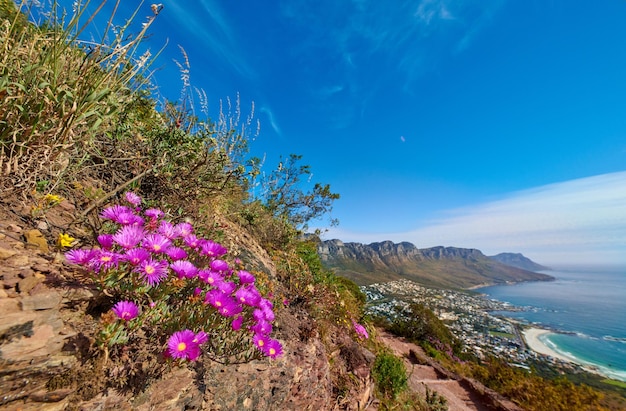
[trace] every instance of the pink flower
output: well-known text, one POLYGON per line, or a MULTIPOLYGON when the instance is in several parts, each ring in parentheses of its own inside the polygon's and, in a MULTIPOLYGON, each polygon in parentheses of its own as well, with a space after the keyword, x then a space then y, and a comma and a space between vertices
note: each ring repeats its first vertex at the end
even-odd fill
POLYGON ((221 275, 220 273, 214 271, 208 270, 201 270, 198 272, 198 276, 201 280, 210 285, 215 286, 224 281, 224 279, 221 275))
POLYGON ((194 342, 199 345, 203 344, 208 341, 209 336, 203 331, 199 331, 195 336, 193 342, 194 342))
POLYGON ((254 283, 255 279, 255 277, 250 273, 246 271, 242 270, 238 272, 238 276, 241 284, 250 284, 254 283))
POLYGON ((205 304, 209 304, 213 306, 222 316, 227 317, 231 317, 236 315, 242 312, 242 307, 236 303, 234 299, 227 294, 217 289, 212 290, 208 291, 205 297, 205 304))
POLYGON ((140 205, 142 200, 141 199, 138 195, 130 191, 125 193, 125 199, 131 204, 137 207, 138 206, 140 205))
POLYGON ((131 320, 137 317, 139 313, 139 308, 135 303, 128 301, 120 301, 113 306, 112 310, 117 316, 119 318, 125 321, 131 320))
POLYGON ((84 265, 88 265, 91 261, 98 254, 98 250, 89 249, 91 250, 83 249, 77 249, 75 250, 71 250, 64 254, 67 260, 67 261, 73 264, 84 265))
POLYGON ((125 249, 130 249, 136 246, 143 238, 145 234, 142 227, 133 225, 126 225, 121 228, 116 234, 112 236, 112 240, 119 245, 125 249))
POLYGON ((95 250, 96 252, 94 258, 90 261, 90 265, 94 270, 94 271, 98 272, 102 269, 107 269, 115 267, 119 264, 120 256, 119 254, 110 251, 102 250, 95 250))
POLYGON ((147 250, 140 248, 133 248, 135 249, 128 250, 124 256, 124 259, 130 263, 130 264, 135 266, 146 260, 150 258, 151 254, 147 250))
POLYGON ((111 249, 113 245, 113 236, 110 234, 102 234, 97 237, 98 244, 99 243, 103 249, 107 250, 111 250, 111 249))
POLYGON ((201 239, 197 238, 194 234, 190 234, 185 237, 184 238, 184 243, 189 247, 193 249, 199 248, 202 242, 201 239))
POLYGON ((219 244, 209 240, 201 243, 201 247, 200 254, 213 258, 218 258, 227 253, 227 249, 223 246, 219 244))
POLYGON ((228 263, 222 260, 217 259, 212 261, 211 260, 210 267, 212 270, 220 272, 225 273, 229 271, 229 268, 228 263))
POLYGON ((352 322, 356 333, 359 338, 362 339, 366 339, 370 338, 365 327, 353 320, 352 322))
POLYGON ((244 287, 240 288, 235 292, 235 296, 239 303, 255 307, 258 305, 262 297, 258 290, 254 286, 250 287, 244 287))
POLYGON ((147 210, 146 209, 145 214, 146 216, 152 219, 156 219, 160 218, 164 215, 163 211, 162 211, 158 209, 152 208, 147 210))
POLYGON ((154 253, 163 253, 172 245, 171 240, 164 236, 159 234, 151 234, 146 236, 142 244, 143 247, 150 251, 154 253))
POLYGON ((170 268, 177 274, 179 278, 192 278, 197 274, 198 270, 191 262, 184 260, 180 260, 174 262, 170 264, 170 268))
POLYGON ((190 330, 184 330, 175 333, 168 339, 168 351, 171 357, 176 358, 189 359, 187 360, 194 361, 199 357, 200 353, 199 344, 194 341, 196 338, 196 334, 190 330))
POLYGON ((232 330, 236 331, 240 329, 241 329, 243 321, 243 317, 240 315, 233 320, 231 326, 232 330))
POLYGON ((264 320, 260 320, 255 324, 250 327, 250 328, 253 332, 258 334, 267 335, 271 334, 272 330, 272 325, 268 322, 264 320))
POLYGON ((148 285, 154 286, 160 283, 163 279, 167 277, 167 271, 168 263, 165 261, 156 261, 151 258, 142 261, 139 265, 135 270, 142 276, 148 285))
POLYGON ((125 206, 118 205, 114 205, 114 206, 106 208, 99 214, 101 218, 113 221, 118 222, 118 216, 125 213, 132 213, 132 210, 125 206))
POLYGON ((188 256, 187 252, 183 249, 178 247, 172 246, 168 248, 167 248, 165 252, 165 254, 169 256, 171 259, 175 261, 184 259, 188 257, 188 256))
POLYGON ((266 343, 262 349, 262 352, 267 356, 273 359, 282 356, 283 352, 283 348, 279 341, 269 338, 266 343))
POLYGON ((263 351, 269 339, 269 338, 264 335, 260 334, 254 334, 253 337, 253 342, 256 347, 262 351, 263 351))
POLYGON ((174 227, 178 234, 178 236, 183 238, 193 233, 193 227, 190 223, 184 222, 178 224, 174 227))
POLYGON ((162 234, 165 237, 171 240, 175 239, 179 236, 179 232, 176 230, 173 224, 167 221, 163 220, 163 222, 162 220, 158 229, 158 233, 162 234))
POLYGON ((130 212, 121 213, 118 215, 114 221, 122 225, 133 225, 142 226, 144 223, 144 219, 137 215, 132 212, 128 211, 130 212))
POLYGON ((216 284, 217 288, 221 291, 226 294, 232 294, 233 292, 236 288, 237 287, 235 283, 228 281, 221 281, 216 284))

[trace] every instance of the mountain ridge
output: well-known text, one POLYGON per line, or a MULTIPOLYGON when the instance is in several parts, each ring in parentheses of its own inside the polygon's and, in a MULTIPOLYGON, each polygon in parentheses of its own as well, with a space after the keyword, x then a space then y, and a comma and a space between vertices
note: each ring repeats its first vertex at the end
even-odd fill
POLYGON ((395 243, 391 241, 376 242, 368 244, 349 242, 334 239, 322 241, 318 244, 318 252, 324 265, 339 275, 350 279, 360 285, 366 285, 378 282, 383 282, 406 278, 428 286, 445 288, 468 289, 497 284, 507 284, 528 281, 551 281, 553 277, 504 263, 485 255, 478 249, 439 246, 421 249, 409 242, 395 243))

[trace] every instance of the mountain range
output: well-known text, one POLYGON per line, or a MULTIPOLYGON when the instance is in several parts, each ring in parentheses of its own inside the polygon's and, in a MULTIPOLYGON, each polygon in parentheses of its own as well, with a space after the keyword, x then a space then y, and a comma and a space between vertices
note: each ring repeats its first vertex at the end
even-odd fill
POLYGON ((480 250, 454 247, 436 247, 420 249, 408 242, 394 243, 390 241, 376 242, 368 245, 351 242, 346 243, 336 239, 319 242, 318 251, 324 265, 339 275, 350 279, 359 285, 365 285, 402 279, 408 279, 427 286, 445 288, 468 289, 497 284, 507 284, 528 281, 549 281, 555 278, 545 274, 534 272, 548 269, 519 254, 505 253, 490 257, 483 254, 480 250))

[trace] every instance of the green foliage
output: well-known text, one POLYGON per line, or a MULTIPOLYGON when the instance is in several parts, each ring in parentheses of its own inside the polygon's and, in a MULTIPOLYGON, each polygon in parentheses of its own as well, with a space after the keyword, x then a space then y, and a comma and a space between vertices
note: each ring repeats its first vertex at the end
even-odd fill
POLYGON ((377 356, 372 369, 372 376, 376 384, 378 391, 385 397, 394 399, 403 391, 407 388, 407 376, 406 369, 402 360, 396 356, 389 352, 383 352, 377 356))
POLYGON ((511 366, 499 358, 490 357, 482 365, 472 364, 472 376, 480 381, 488 387, 504 395, 529 411, 539 411, 548 409, 556 411, 603 410, 602 402, 603 394, 585 385, 576 385, 564 377, 559 377, 552 380, 545 379, 535 374, 530 374, 525 371, 511 366))
POLYGON ((429 390, 427 386, 426 389, 425 400, 429 411, 448 411, 448 406, 446 398, 440 395, 435 391, 429 390))
POLYGON ((261 198, 268 209, 274 216, 284 218, 292 225, 299 228, 307 228, 307 223, 331 211, 333 201, 339 199, 339 194, 330 192, 330 186, 316 183, 311 191, 305 192, 300 188, 304 181, 312 176, 310 166, 297 164, 303 156, 292 154, 286 159, 281 159, 277 168, 262 182, 263 190, 261 198))
POLYGON ((393 321, 390 327, 390 331, 397 335, 405 337, 414 342, 421 344, 425 342, 429 342, 432 349, 432 343, 437 342, 452 347, 455 355, 460 355, 462 346, 460 342, 453 335, 447 327, 432 311, 422 304, 416 303, 412 303, 407 310, 400 313, 393 321))
MULTIPOLYGON (((64 16, 57 16, 57 4, 53 3, 49 19, 38 27, 25 23, 23 15, 7 11, 7 5, 2 3, 2 14, 14 19, 2 21, 0 28, 0 44, 3 50, 0 60, 0 95, 3 101, 0 111, 0 175, 8 176, 9 186, 32 189, 38 180, 52 180, 57 185, 60 179, 85 160, 85 150, 92 146, 94 137, 101 132, 101 128, 115 122, 117 115, 124 110, 134 91, 141 88, 146 81, 142 75, 148 67, 151 60, 149 53, 137 57, 139 46, 156 15, 150 17, 138 34, 130 34, 128 30, 136 12, 109 42, 84 47, 79 38, 85 28, 80 21, 85 18, 90 21, 96 15, 84 16, 88 1, 84 1, 65 24, 64 16)), ((102 38, 107 39, 110 22, 102 38)), ((24 8, 26 2, 22 2, 19 8, 24 8)))

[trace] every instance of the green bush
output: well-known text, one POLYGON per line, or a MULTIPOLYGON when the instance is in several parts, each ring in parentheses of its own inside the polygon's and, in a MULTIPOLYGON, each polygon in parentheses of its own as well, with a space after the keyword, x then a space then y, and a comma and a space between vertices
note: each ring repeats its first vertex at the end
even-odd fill
POLYGON ((403 361, 399 358, 391 353, 387 352, 383 352, 377 356, 373 366, 372 375, 379 391, 383 396, 394 399, 403 391, 407 388, 407 373, 403 361))

